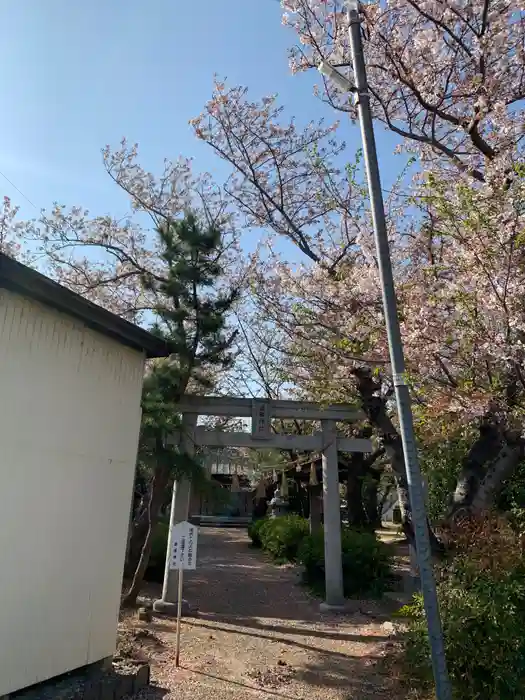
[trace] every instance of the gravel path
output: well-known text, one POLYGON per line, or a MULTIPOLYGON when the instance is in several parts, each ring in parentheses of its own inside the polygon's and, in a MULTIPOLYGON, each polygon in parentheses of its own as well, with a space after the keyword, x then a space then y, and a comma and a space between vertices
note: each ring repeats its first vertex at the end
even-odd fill
POLYGON ((141 697, 169 700, 236 700, 264 698, 343 700, 384 700, 395 697, 389 679, 380 674, 378 662, 392 643, 384 605, 356 601, 352 611, 343 616, 320 614, 318 599, 313 599, 298 583, 298 572, 292 567, 276 567, 260 552, 249 547, 246 532, 241 530, 202 528, 199 534, 198 569, 186 574, 184 597, 199 608, 195 618, 184 618, 181 637, 181 669, 175 669, 175 621, 156 616, 149 625, 130 618, 123 624, 138 627, 144 624, 160 643, 149 649, 153 678, 158 686, 141 697))

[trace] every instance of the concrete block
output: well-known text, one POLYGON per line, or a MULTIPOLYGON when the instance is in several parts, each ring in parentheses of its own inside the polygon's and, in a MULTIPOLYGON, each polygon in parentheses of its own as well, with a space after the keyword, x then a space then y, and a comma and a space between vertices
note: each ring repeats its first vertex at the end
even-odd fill
POLYGON ((344 603, 339 605, 331 604, 325 602, 321 602, 319 608, 321 613, 338 614, 347 613, 347 608, 344 603))
POLYGON ((99 680, 99 686, 100 690, 99 695, 99 700, 118 700, 116 693, 117 687, 117 680, 114 678, 104 678, 99 680))
POLYGON ((82 700, 100 700, 100 686, 98 682, 91 681, 85 683, 83 691, 82 700))
POLYGON ((150 681, 150 669, 148 665, 145 665, 138 668, 134 679, 133 688, 133 692, 136 693, 142 689, 148 686, 150 681))
MULTIPOLYGON (((177 609, 178 607, 176 602, 174 603, 157 599, 153 605, 153 611, 160 614, 170 617, 177 617, 177 609)), ((186 617, 196 613, 196 609, 190 605, 188 601, 183 599, 181 616, 186 617)))
POLYGON ((124 674, 119 676, 115 696, 117 700, 125 696, 134 692, 134 674, 124 675, 124 674))

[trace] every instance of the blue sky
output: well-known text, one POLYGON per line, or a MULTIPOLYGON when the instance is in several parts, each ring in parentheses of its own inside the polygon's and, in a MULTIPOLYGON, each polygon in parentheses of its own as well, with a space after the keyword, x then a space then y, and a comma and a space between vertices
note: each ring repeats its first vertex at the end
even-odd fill
MULTIPOLYGON (((286 50, 296 39, 291 30, 281 26, 281 9, 278 0, 202 0, 198 3, 175 0, 3 0, 0 9, 0 63, 3 67, 2 85, 3 107, 0 111, 0 170, 39 208, 49 208, 54 201, 88 207, 93 214, 110 213, 118 217, 126 212, 126 201, 101 167, 100 149, 106 144, 117 145, 123 136, 140 145, 141 163, 154 171, 161 167, 164 157, 193 156, 196 170, 210 171, 221 181, 228 171, 209 148, 195 139, 187 120, 199 113, 211 92, 214 72, 228 79, 228 83, 248 86, 254 99, 277 91, 289 114, 295 114, 302 120, 324 116, 328 121, 338 116, 311 94, 315 76, 292 76, 288 68, 286 50)), ((381 129, 377 133, 384 184, 388 187, 401 167, 400 159, 391 155, 396 141, 381 129)), ((38 213, 0 175, 0 195, 9 195, 21 208, 23 217, 33 217, 38 213)), ((347 140, 353 151, 359 146, 359 131, 348 124, 347 140)))

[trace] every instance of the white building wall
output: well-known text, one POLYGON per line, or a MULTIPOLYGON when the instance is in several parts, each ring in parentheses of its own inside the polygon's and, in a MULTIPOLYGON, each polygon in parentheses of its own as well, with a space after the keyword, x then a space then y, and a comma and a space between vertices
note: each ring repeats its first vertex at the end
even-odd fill
POLYGON ((82 323, 10 292, 0 291, 0 696, 111 655, 114 650, 140 419, 140 399, 144 359, 142 354, 85 327, 82 323))

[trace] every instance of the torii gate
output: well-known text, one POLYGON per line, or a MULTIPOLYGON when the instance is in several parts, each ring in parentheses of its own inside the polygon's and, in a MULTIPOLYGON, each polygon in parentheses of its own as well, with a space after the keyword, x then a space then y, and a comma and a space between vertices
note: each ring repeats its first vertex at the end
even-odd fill
MULTIPOLYGON (((340 504, 338 469, 338 451, 367 453, 372 451, 371 440, 348 438, 336 435, 336 421, 356 421, 364 418, 363 412, 350 404, 339 404, 324 406, 317 403, 288 400, 273 400, 227 397, 210 397, 186 396, 178 406, 182 416, 182 429, 180 433, 172 436, 171 440, 179 444, 190 457, 195 454, 195 446, 293 449, 322 452, 325 568, 325 601, 321 607, 326 610, 342 608, 344 602, 341 545, 340 504), (196 425, 199 415, 252 418, 252 433, 212 431, 196 425), (272 418, 283 418, 321 421, 322 431, 311 435, 276 434, 271 432, 271 422, 272 418)), ((171 507, 165 574, 161 599, 154 602, 154 610, 167 614, 177 614, 177 572, 169 569, 169 553, 171 549, 171 528, 177 523, 188 519, 191 485, 187 479, 174 483, 171 507)))

